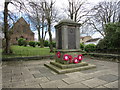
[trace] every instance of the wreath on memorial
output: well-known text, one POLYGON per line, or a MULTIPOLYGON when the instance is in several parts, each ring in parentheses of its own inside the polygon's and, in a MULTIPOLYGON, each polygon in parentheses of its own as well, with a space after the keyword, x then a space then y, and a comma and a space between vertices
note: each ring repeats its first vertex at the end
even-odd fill
POLYGON ((68 54, 64 54, 63 59, 66 61, 70 60, 69 59, 69 55, 68 54))
POLYGON ((73 59, 72 55, 69 55, 69 63, 73 63, 73 59))
POLYGON ((61 57, 61 53, 59 52, 57 52, 57 57, 60 58, 61 57))
POLYGON ((83 58, 82 53, 81 55, 77 55, 79 56, 77 57, 80 62, 83 58))
POLYGON ((75 63, 76 64, 82 61, 83 57, 83 55, 81 54, 76 57, 73 58, 72 55, 65 54, 64 53, 63 60, 68 61, 70 62, 68 63, 75 63))
POLYGON ((74 57, 73 62, 77 64, 78 62, 79 64, 79 61, 77 57, 74 57))

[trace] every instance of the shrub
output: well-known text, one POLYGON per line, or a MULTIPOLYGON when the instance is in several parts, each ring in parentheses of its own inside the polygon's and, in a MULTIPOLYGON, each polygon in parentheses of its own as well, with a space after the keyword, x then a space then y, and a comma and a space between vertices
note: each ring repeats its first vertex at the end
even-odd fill
MULTIPOLYGON (((55 49, 56 47, 56 42, 52 42, 52 45, 55 49)), ((49 46, 50 48, 50 44, 49 42, 49 46)))
POLYGON ((97 48, 100 49, 113 49, 118 48, 119 50, 120 44, 120 23, 118 22, 116 23, 110 23, 105 25, 105 32, 106 34, 104 38, 98 43, 97 48))
MULTIPOLYGON (((56 47, 56 42, 52 42, 52 45, 55 49, 56 47)), ((49 44, 49 46, 50 46, 50 45, 49 44)))
POLYGON ((18 41, 18 45, 21 46, 27 46, 27 41, 23 38, 19 38, 18 41))
POLYGON ((80 49, 84 50, 85 45, 82 43, 80 43, 80 49))
POLYGON ((47 47, 49 46, 49 43, 46 39, 44 42, 44 46, 47 47))
POLYGON ((95 51, 96 45, 92 44, 89 44, 85 46, 85 51, 90 52, 91 52, 95 51))
POLYGON ((56 42, 54 42, 52 43, 54 48, 56 48, 56 42))
POLYGON ((36 45, 40 46, 40 42, 36 42, 36 45))
POLYGON ((22 42, 24 43, 23 46, 27 46, 28 44, 29 43, 25 40, 22 42))
POLYGON ((36 46, 36 42, 34 41, 30 41, 29 44, 30 46, 35 47, 36 46))

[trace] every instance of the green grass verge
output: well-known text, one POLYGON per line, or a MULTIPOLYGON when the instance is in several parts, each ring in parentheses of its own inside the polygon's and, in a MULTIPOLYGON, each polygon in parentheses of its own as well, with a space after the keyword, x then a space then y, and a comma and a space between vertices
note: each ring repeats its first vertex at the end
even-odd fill
POLYGON ((11 46, 11 48, 13 52, 12 54, 8 55, 2 55, 3 58, 15 57, 19 57, 30 56, 37 56, 50 55, 54 55, 54 53, 50 53, 50 49, 48 48, 32 47, 28 47, 30 46, 25 47, 23 46, 19 46, 13 45, 15 46, 11 46))

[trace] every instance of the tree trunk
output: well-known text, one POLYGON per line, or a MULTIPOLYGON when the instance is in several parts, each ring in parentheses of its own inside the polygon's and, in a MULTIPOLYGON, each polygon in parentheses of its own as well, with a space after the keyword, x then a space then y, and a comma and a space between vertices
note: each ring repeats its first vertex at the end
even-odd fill
POLYGON ((6 54, 10 54, 11 53, 10 46, 10 38, 8 28, 8 19, 7 21, 8 13, 8 6, 9 2, 4 2, 5 6, 4 7, 4 28, 5 42, 5 46, 4 53, 6 54))
POLYGON ((39 24, 37 28, 38 32, 38 41, 40 42, 41 41, 40 32, 40 26, 39 24))
POLYGON ((76 10, 74 21, 77 22, 77 12, 76 10))
POLYGON ((41 48, 45 47, 44 46, 44 16, 42 16, 42 35, 41 44, 41 48))
POLYGON ((118 18, 118 22, 120 22, 120 14, 119 12, 118 18))
POLYGON ((51 22, 52 21, 48 20, 48 30, 49 36, 50 48, 50 52, 53 52, 52 40, 51 27, 51 22))

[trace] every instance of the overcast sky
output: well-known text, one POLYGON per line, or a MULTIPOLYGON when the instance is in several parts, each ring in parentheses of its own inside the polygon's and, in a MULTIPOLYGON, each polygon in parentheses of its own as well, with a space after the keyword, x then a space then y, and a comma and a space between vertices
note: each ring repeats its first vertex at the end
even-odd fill
MULTIPOLYGON (((56 2, 56 6, 60 8, 61 8, 65 5, 66 7, 66 5, 68 1, 69 0, 55 0, 56 2)), ((88 2, 92 4, 95 4, 101 1, 103 1, 105 0, 85 0, 88 2)), ((4 3, 5 0, 0 0, 0 11, 4 10, 3 9, 4 3)), ((12 5, 9 5, 9 9, 12 10, 13 10, 13 9, 12 5)), ((111 0, 106 0, 106 1, 110 1, 111 0)))
MULTIPOLYGON (((69 0, 55 0, 56 2, 56 7, 60 9, 64 7, 62 6, 67 6, 68 3, 66 2, 69 0)), ((103 1, 105 0, 87 0, 88 3, 90 3, 90 6, 94 5, 101 1, 103 1)), ((6 0, 0 0, 0 11, 3 11, 4 5, 4 1, 6 0)), ((98 33, 95 34, 91 37, 95 38, 100 37, 100 34, 98 33)), ((13 5, 9 5, 9 10, 15 11, 14 10, 14 9, 13 5)), ((55 32, 52 32, 53 38, 55 38, 55 32)), ((35 32, 36 34, 35 33, 35 38, 39 37, 37 36, 37 32, 35 32)), ((49 37, 48 33, 46 37, 48 38, 49 37)), ((111 0, 106 0, 106 1, 110 1, 111 0)))

